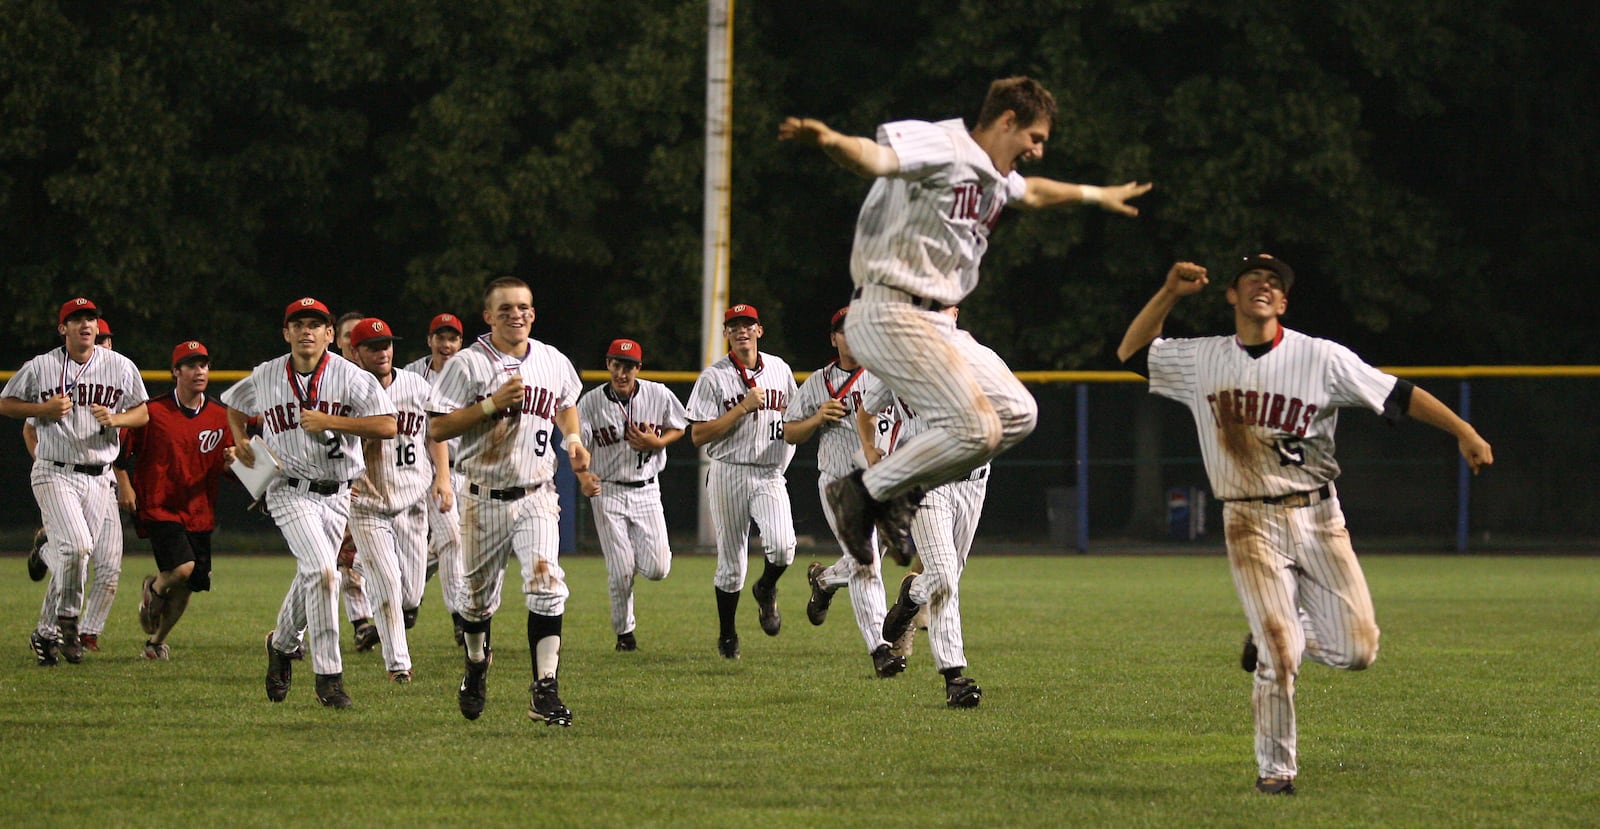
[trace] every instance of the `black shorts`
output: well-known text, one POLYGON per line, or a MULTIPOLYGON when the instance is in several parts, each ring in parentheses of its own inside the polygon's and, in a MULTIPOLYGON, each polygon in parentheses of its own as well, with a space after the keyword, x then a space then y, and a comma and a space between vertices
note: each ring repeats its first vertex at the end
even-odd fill
POLYGON ((194 562, 194 567, 187 580, 189 589, 194 592, 209 591, 212 562, 211 531, 189 532, 178 522, 153 522, 145 525, 158 567, 162 571, 171 571, 185 563, 194 562))

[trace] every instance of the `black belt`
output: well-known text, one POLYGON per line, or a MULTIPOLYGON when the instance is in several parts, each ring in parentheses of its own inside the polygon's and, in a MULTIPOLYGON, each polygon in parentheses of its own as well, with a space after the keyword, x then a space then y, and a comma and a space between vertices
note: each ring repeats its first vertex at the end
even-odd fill
POLYGON ((632 488, 642 488, 655 482, 655 478, 653 477, 643 481, 602 481, 602 483, 611 484, 632 488))
POLYGON ((966 479, 969 481, 979 481, 984 479, 989 475, 990 469, 989 467, 983 467, 975 471, 966 479))
MULTIPOLYGON (((906 301, 914 306, 931 311, 937 312, 949 307, 937 301, 912 294, 894 289, 906 297, 906 301)), ((856 287, 852 294, 852 298, 860 298, 863 292, 862 288, 856 287)))
POLYGON ((298 489, 304 484, 304 489, 310 493, 322 495, 336 495, 346 486, 346 482, 334 480, 305 480, 289 477, 285 479, 287 484, 298 489))
POLYGON ((1253 498, 1227 499, 1228 503, 1257 502, 1269 505, 1286 505, 1296 507, 1310 506, 1329 498, 1331 494, 1330 485, 1325 483, 1316 490, 1286 494, 1287 495, 1253 498))
POLYGON ((527 487, 515 487, 503 489, 492 489, 473 483, 468 488, 470 493, 474 495, 484 494, 489 500, 506 501, 516 501, 541 488, 543 484, 527 487))
POLYGON ((63 462, 51 461, 53 465, 59 468, 70 468, 74 471, 85 475, 98 476, 104 473, 105 465, 77 464, 71 464, 63 462))

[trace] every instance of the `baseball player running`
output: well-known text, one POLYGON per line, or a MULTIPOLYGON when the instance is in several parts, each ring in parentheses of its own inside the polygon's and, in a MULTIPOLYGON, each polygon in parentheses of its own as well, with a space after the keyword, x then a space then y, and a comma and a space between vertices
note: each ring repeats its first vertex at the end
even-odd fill
POLYGON ((693 445, 705 448, 711 462, 706 476, 711 515, 719 556, 714 576, 719 625, 718 653, 726 659, 739 659, 741 650, 734 619, 746 576, 750 524, 755 523, 764 547, 765 569, 751 591, 758 604, 758 620, 764 633, 775 637, 781 630, 781 617, 776 601, 778 580, 793 560, 796 541, 784 474, 795 451, 784 439, 783 414, 796 390, 793 373, 786 361, 758 350, 763 330, 756 307, 739 303, 724 311, 724 333, 730 347, 728 354, 702 371, 692 390, 687 408, 693 445))
POLYGON ((264 441, 283 471, 266 490, 265 502, 296 560, 296 573, 279 612, 275 629, 265 637, 268 662, 265 684, 268 699, 277 703, 286 698, 292 679, 291 655, 301 647, 303 630, 307 635, 317 698, 325 707, 348 708, 352 703, 343 686, 338 623, 338 551, 349 515, 349 487, 366 472, 361 440, 394 438, 398 430, 393 403, 372 375, 328 350, 333 338, 333 318, 326 305, 309 296, 292 302, 285 308, 282 331, 291 353, 261 364, 222 396, 238 459, 247 466, 274 461, 256 457, 245 430, 251 416, 259 416, 264 441))
POLYGON ((816 119, 788 117, 779 127, 779 138, 819 148, 846 170, 876 180, 859 214, 851 261, 855 293, 846 327, 855 357, 927 421, 927 438, 908 444, 873 468, 838 480, 828 492, 844 544, 860 563, 871 562, 870 536, 876 519, 884 518, 897 539, 905 535, 922 489, 961 478, 1030 434, 1037 420, 1037 404, 1002 363, 998 372, 938 309, 959 303, 975 286, 990 232, 1003 207, 1045 208, 1083 201, 1130 217, 1138 212, 1126 202, 1150 190, 1150 184, 1129 183, 1105 189, 1019 175, 1017 164, 1041 158, 1055 111, 1054 97, 1035 80, 1017 76, 992 83, 975 128, 969 131, 958 119, 941 122, 901 121, 880 125, 876 140, 842 135, 816 119))
MULTIPOLYGON (((799 388, 785 415, 784 440, 796 446, 818 435, 819 493, 830 528, 835 526, 835 518, 824 494, 832 482, 867 466, 866 450, 875 440, 875 419, 862 401, 876 396, 881 384, 854 359, 843 330, 848 307, 834 313, 830 327, 830 343, 837 349, 837 357, 811 375, 799 388)), ((807 570, 813 598, 807 604, 808 619, 815 625, 823 624, 833 592, 848 583, 854 613, 877 677, 890 678, 904 671, 906 659, 891 653, 892 644, 880 636, 886 605, 879 561, 875 543, 871 564, 858 564, 847 550, 831 568, 814 561, 807 570)))
POLYGON ((1451 434, 1474 473, 1493 462, 1491 447, 1473 428, 1427 391, 1369 366, 1344 346, 1282 327, 1295 274, 1288 264, 1263 253, 1245 259, 1236 269, 1225 295, 1234 312, 1234 335, 1179 339, 1160 338, 1164 321, 1180 298, 1198 293, 1209 283, 1207 269, 1186 261, 1174 264, 1161 288, 1132 321, 1116 353, 1126 367, 1148 378, 1151 392, 1186 405, 1194 416, 1211 489, 1224 504, 1224 526, 1233 580, 1251 628, 1241 663, 1255 674, 1252 694, 1259 793, 1293 795, 1298 768, 1294 691, 1302 657, 1336 668, 1361 671, 1377 657, 1379 632, 1367 584, 1352 547, 1334 484, 1340 470, 1333 454, 1338 408, 1365 407, 1393 421, 1407 415, 1451 434))
POLYGON ((147 635, 142 654, 148 660, 167 660, 171 652, 166 639, 183 614, 192 593, 210 590, 212 569, 211 538, 220 477, 226 468, 227 449, 233 445, 225 407, 207 397, 210 361, 208 350, 200 341, 189 340, 174 347, 171 366, 175 387, 172 392, 149 402, 149 421, 144 427, 124 430, 122 463, 131 469, 135 528, 140 537, 149 537, 159 573, 143 579, 138 620, 147 635))
POLYGON ((364 318, 354 326, 350 338, 359 365, 373 375, 394 403, 398 433, 393 441, 369 441, 366 475, 353 486, 349 522, 371 598, 376 602, 375 622, 379 630, 382 652, 390 680, 399 684, 410 683, 413 674, 406 633, 422 599, 426 565, 427 512, 434 503, 447 512, 454 506, 446 446, 426 436, 426 414, 431 393, 431 384, 413 372, 395 372, 393 362, 393 333, 387 323, 378 318, 364 318))
MULTIPOLYGON (((357 560, 356 546, 347 525, 339 550, 338 564, 341 577, 341 591, 347 616, 351 624, 357 652, 371 651, 379 642, 380 634, 373 620, 373 609, 365 588, 363 567, 357 560)), ((353 310, 341 314, 334 323, 334 345, 346 360, 359 365, 355 348, 351 341, 351 333, 357 323, 367 316, 362 312, 353 310)))
MULTIPOLYGON (((464 589, 461 572, 461 544, 459 514, 455 506, 458 496, 447 505, 442 500, 431 505, 427 511, 428 525, 428 557, 426 573, 430 577, 437 569, 443 605, 453 618, 457 647, 463 644, 463 633, 460 626, 460 598, 464 589)), ((442 313, 435 316, 430 323, 428 336, 429 354, 407 365, 403 369, 420 375, 433 387, 442 372, 445 362, 460 350, 464 333, 462 321, 453 314, 442 313)), ((454 470, 460 439, 454 438, 445 442, 449 460, 452 493, 459 493, 466 486, 463 477, 454 470)), ((414 624, 414 618, 408 618, 406 626, 409 630, 414 624)))
POLYGON ((148 419, 145 389, 136 366, 124 356, 95 345, 99 312, 93 301, 80 297, 62 304, 58 314, 58 333, 64 337, 64 345, 29 360, 0 391, 0 415, 35 421, 39 441, 30 479, 43 518, 49 546, 46 558, 51 576, 50 590, 56 595, 53 630, 43 619, 29 639, 39 666, 55 666, 58 656, 72 663, 82 662, 83 650, 79 635, 79 614, 84 598, 83 576, 86 560, 107 531, 118 534, 117 558, 120 564, 120 525, 116 520, 110 465, 119 452, 119 428, 142 426, 148 419))
POLYGON ((530 287, 517 278, 505 277, 490 282, 485 291, 483 317, 491 330, 447 362, 430 401, 430 435, 438 441, 461 437, 457 468, 468 481, 461 495, 464 590, 461 612, 466 660, 457 700, 463 716, 474 721, 483 711, 492 653, 490 635, 492 617, 499 607, 503 575, 513 550, 520 561, 528 614, 527 633, 533 670, 529 718, 551 725, 570 726, 573 714, 559 699, 558 673, 564 608, 569 592, 559 561, 559 503, 553 480, 556 465, 554 429, 559 428, 574 471, 580 474, 588 469, 589 455, 583 445, 576 403, 583 389, 573 363, 551 346, 529 338, 535 314, 530 287))
POLYGON ((656 582, 667 577, 671 567, 671 552, 657 478, 666 464, 666 447, 681 438, 688 424, 685 407, 664 384, 637 378, 643 359, 641 344, 631 339, 617 339, 607 348, 605 361, 610 381, 583 394, 578 405, 584 444, 593 447, 590 470, 580 477, 581 490, 589 499, 607 570, 616 651, 637 651, 633 594, 635 574, 656 582))

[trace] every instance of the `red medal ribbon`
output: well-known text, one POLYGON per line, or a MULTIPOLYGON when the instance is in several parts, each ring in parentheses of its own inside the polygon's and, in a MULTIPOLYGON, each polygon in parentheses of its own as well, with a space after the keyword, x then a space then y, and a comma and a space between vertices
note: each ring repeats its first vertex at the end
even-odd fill
POLYGON ((318 364, 302 386, 298 372, 295 371, 292 358, 286 362, 286 370, 289 383, 299 403, 302 410, 316 407, 319 398, 320 382, 329 360, 329 354, 324 352, 318 364))

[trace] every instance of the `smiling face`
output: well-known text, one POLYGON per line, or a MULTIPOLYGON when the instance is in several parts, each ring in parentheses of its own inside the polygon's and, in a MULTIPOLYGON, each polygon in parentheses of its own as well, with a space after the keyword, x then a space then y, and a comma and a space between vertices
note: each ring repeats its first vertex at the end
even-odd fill
POLYGON ((463 339, 461 333, 449 328, 441 328, 429 335, 428 342, 431 355, 441 361, 447 360, 460 350, 463 339))
POLYGON ((1254 269, 1241 274, 1227 290, 1227 301, 1235 308, 1236 317, 1241 320, 1264 321, 1278 318, 1287 311, 1287 294, 1281 277, 1272 271, 1264 269, 1254 269))
POLYGON ((291 353, 302 360, 316 360, 326 350, 333 340, 333 328, 325 319, 319 316, 306 315, 293 318, 286 323, 283 329, 284 340, 291 346, 291 353))
POLYGON ((764 334, 764 330, 759 322, 746 318, 736 318, 724 324, 724 333, 731 349, 737 351, 752 351, 757 348, 759 339, 764 334))
POLYGON ((1041 158, 1051 131, 1051 119, 1042 117, 1027 125, 1022 125, 1014 112, 1007 111, 999 121, 1001 127, 991 154, 997 168, 1003 173, 1013 172, 1021 163, 1035 161, 1041 158))
POLYGON ((491 331, 491 336, 497 346, 503 350, 520 349, 530 339, 530 330, 535 318, 530 288, 518 286, 503 286, 494 289, 486 298, 483 316, 491 331))
POLYGON ((609 384, 616 393, 630 396, 634 389, 637 373, 640 368, 640 364, 635 362, 613 358, 606 358, 606 365, 609 375, 609 384))
POLYGON ((367 370, 381 380, 387 378, 393 371, 393 340, 384 340, 380 343, 376 341, 363 343, 356 347, 359 363, 367 370))

